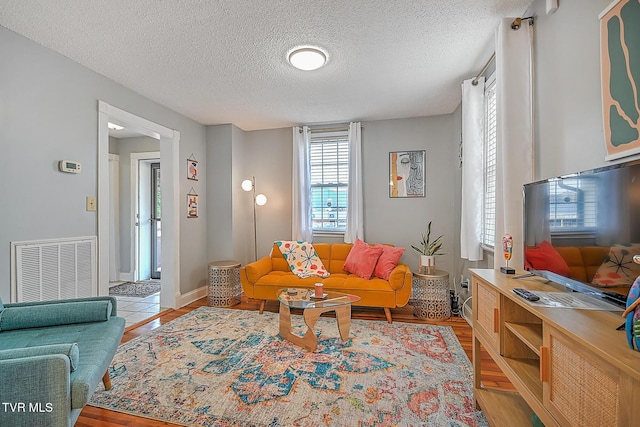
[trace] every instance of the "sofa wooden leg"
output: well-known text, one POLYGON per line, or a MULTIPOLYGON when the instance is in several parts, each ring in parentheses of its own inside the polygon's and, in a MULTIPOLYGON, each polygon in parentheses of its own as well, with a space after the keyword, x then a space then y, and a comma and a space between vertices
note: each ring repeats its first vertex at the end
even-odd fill
POLYGON ((104 386, 105 390, 110 390, 112 386, 110 378, 109 371, 107 370, 104 375, 102 379, 104 386))
POLYGON ((384 308, 384 310, 388 323, 391 324, 392 322, 392 318, 391 313, 389 308, 384 308))
POLYGON ((260 304, 259 313, 262 314, 263 314, 264 309, 266 301, 267 300, 262 300, 260 304))

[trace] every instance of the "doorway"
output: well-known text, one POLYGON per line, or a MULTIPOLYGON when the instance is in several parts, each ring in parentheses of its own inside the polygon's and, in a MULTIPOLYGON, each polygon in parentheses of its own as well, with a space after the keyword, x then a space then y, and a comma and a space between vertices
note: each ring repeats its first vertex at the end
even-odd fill
POLYGON ((134 152, 130 153, 131 167, 130 179, 132 184, 132 189, 130 209, 130 216, 133 220, 133 224, 130 241, 133 242, 130 254, 131 258, 132 274, 133 281, 145 281, 153 279, 161 279, 160 273, 161 259, 161 214, 162 210, 160 164, 160 152, 134 152))
POLYGON ((150 218, 151 226, 151 240, 150 244, 151 254, 150 260, 151 268, 150 277, 153 279, 161 279, 161 194, 160 163, 151 163, 151 214, 150 218))
MULTIPOLYGON (((110 279, 109 295, 116 298, 118 306, 118 315, 124 318, 127 326, 146 320, 156 315, 161 311, 160 300, 162 285, 158 272, 158 266, 162 264, 155 256, 160 255, 159 240, 160 234, 157 229, 161 202, 160 195, 160 151, 146 151, 159 148, 159 142, 154 138, 137 134, 124 128, 110 131, 110 151, 130 160, 122 163, 120 192, 121 196, 119 202, 122 220, 119 227, 120 245, 117 251, 111 251, 121 254, 121 263, 120 280, 110 279)), ((111 236, 110 246, 115 246, 119 243, 111 236)))
POLYGON ((109 122, 124 126, 128 129, 159 140, 162 171, 160 177, 162 221, 165 225, 160 243, 159 257, 162 268, 162 284, 160 296, 160 305, 164 308, 176 308, 180 285, 179 232, 180 228, 179 215, 179 168, 178 164, 180 133, 112 106, 105 102, 98 101, 98 130, 98 295, 109 295, 109 256, 110 250, 109 227, 109 175, 108 152, 109 139, 108 126, 109 122))

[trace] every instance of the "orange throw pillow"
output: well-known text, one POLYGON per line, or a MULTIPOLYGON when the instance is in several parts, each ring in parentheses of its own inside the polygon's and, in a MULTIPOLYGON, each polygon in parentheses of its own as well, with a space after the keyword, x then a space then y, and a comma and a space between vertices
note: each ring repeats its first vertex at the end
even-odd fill
POLYGON ((386 280, 388 280, 392 271, 397 265, 405 250, 405 248, 388 246, 384 245, 378 245, 382 247, 383 251, 378 260, 375 267, 374 272, 374 276, 386 280))
POLYGON ((562 257, 548 241, 544 240, 537 248, 528 248, 525 250, 526 262, 530 264, 535 270, 547 270, 564 276, 569 277, 571 271, 567 263, 562 257))
POLYGON ((346 271, 356 275, 365 279, 370 279, 374 271, 377 262, 383 250, 381 245, 372 246, 358 239, 357 240, 346 258, 343 269, 346 271))

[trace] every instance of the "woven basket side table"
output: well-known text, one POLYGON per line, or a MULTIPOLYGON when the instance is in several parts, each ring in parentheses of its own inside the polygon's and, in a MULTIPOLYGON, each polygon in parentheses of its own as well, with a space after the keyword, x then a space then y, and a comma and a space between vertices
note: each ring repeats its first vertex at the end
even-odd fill
POLYGON ((414 309, 414 315, 420 319, 439 320, 445 320, 451 317, 451 313, 449 283, 449 275, 447 271, 437 270, 431 274, 426 274, 426 268, 421 268, 418 272, 413 272, 412 289, 412 297, 414 309))
POLYGON ((242 290, 239 273, 241 264, 240 262, 228 260, 226 261, 219 261, 208 263, 208 277, 209 281, 208 286, 208 305, 216 307, 229 307, 240 303, 242 290))

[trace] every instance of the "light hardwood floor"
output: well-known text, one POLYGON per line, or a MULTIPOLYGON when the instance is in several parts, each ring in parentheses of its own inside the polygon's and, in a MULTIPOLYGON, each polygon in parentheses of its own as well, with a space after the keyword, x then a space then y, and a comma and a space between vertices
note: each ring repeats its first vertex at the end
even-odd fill
MULTIPOLYGON (((134 426, 148 427, 165 426, 176 426, 172 424, 133 416, 90 406, 85 406, 76 424, 77 427, 111 427, 134 426)), ((413 316, 412 306, 391 310, 394 322, 427 323, 451 326, 470 360, 472 356, 472 330, 465 320, 459 317, 454 317, 445 321, 424 321, 413 316)), ((199 307, 208 305, 205 297, 191 304, 176 310, 168 310, 161 313, 148 322, 134 325, 126 329, 122 341, 125 342, 146 333, 199 307)), ((482 383, 487 387, 514 390, 512 385, 489 356, 483 351, 482 356, 482 383)), ((352 319, 375 320, 386 320, 383 309, 352 307, 352 319)), ((259 311, 260 301, 243 299, 241 303, 231 308, 247 310, 259 311)), ((274 301, 268 301, 265 306, 265 310, 277 313, 280 305, 274 301)))

